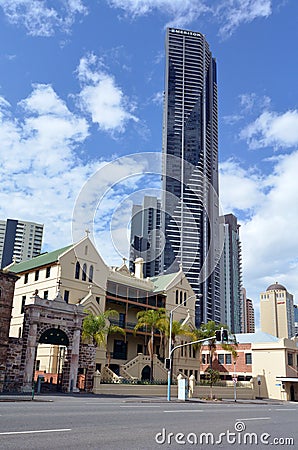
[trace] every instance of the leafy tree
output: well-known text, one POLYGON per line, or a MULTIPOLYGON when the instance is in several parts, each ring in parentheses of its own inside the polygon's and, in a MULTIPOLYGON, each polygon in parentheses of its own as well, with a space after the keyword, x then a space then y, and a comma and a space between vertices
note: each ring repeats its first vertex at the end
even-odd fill
POLYGON ((166 316, 165 308, 160 308, 156 310, 151 309, 137 312, 137 316, 138 322, 135 327, 135 331, 141 328, 145 327, 149 328, 151 335, 150 339, 148 343, 148 350, 150 357, 151 363, 150 378, 150 382, 154 381, 153 372, 153 362, 154 340, 154 334, 155 330, 163 329, 166 316))
POLYGON ((82 338, 87 341, 92 342, 95 347, 103 346, 106 350, 108 355, 108 367, 110 362, 110 356, 107 345, 107 339, 108 335, 115 333, 119 333, 125 336, 125 331, 120 327, 116 325, 110 323, 109 318, 117 318, 120 314, 115 310, 108 310, 103 313, 96 315, 90 312, 83 320, 82 329, 82 338))
POLYGON ((208 376, 208 380, 210 387, 210 398, 213 399, 213 386, 220 378, 220 376, 219 371, 213 369, 209 367, 206 372, 206 373, 208 376))

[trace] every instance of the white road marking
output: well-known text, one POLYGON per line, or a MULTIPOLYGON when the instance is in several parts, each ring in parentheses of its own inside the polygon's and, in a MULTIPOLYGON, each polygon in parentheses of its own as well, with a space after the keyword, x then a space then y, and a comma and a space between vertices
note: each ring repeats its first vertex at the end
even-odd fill
POLYGON ((269 420, 272 418, 270 417, 254 417, 252 418, 245 418, 237 419, 237 421, 242 421, 257 420, 269 420))
POLYGON ((182 410, 165 410, 162 412, 167 413, 179 413, 192 412, 190 413, 199 412, 204 412, 204 410, 195 410, 197 409, 186 410, 180 409, 182 410))
POLYGON ((286 408, 279 408, 273 410, 275 411, 298 411, 298 409, 296 408, 288 408, 284 407, 286 408))
POLYGON ((52 429, 50 430, 33 430, 29 431, 7 432, 0 432, 0 435, 10 435, 27 434, 44 433, 57 432, 61 432, 70 431, 73 429, 52 429))
POLYGON ((160 408, 160 405, 120 405, 120 408, 160 408))

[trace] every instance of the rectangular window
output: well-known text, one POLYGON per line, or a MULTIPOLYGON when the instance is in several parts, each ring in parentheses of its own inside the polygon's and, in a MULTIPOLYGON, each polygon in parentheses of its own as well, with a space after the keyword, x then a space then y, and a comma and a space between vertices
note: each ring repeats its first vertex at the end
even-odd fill
POLYGON ((289 366, 293 366, 293 355, 292 353, 288 353, 288 364, 289 366))
POLYGON ((69 301, 69 292, 70 291, 66 290, 64 292, 64 300, 67 304, 69 301))
POLYGON ((24 276, 24 284, 27 284, 28 282, 28 278, 29 274, 27 272, 24 276))
POLYGON ((121 340, 114 340, 113 357, 115 359, 127 360, 127 343, 121 340))
POLYGON ((250 353, 245 353, 245 364, 250 365, 252 364, 252 354, 250 353))
POLYGON ((26 300, 26 296, 22 296, 21 309, 21 314, 25 313, 24 312, 24 309, 26 300))
POLYGON ((218 354, 218 363, 222 365, 224 364, 224 354, 218 354))
POLYGON ((40 360, 36 360, 36 371, 39 371, 40 369, 40 360))
POLYGON ((44 291, 44 299, 48 299, 48 291, 44 291))
POLYGON ((39 270, 36 270, 35 273, 35 280, 36 282, 39 278, 39 270))
POLYGON ((46 270, 46 278, 49 278, 50 276, 51 267, 47 267, 46 270))
POLYGON ((230 365, 228 364, 232 364, 231 358, 231 354, 225 354, 225 364, 230 365))

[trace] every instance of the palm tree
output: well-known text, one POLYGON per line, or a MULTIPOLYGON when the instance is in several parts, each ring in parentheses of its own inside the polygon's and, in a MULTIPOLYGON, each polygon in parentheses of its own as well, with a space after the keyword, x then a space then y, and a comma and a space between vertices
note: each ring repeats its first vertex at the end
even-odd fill
MULTIPOLYGON (((201 328, 192 328, 190 338, 191 336, 191 341, 196 341, 204 339, 205 337, 204 333, 201 328)), ((192 345, 192 346, 198 355, 199 363, 199 378, 200 376, 201 356, 201 349, 203 342, 199 342, 192 345)))
POLYGON ((137 312, 137 316, 138 322, 135 327, 135 331, 141 328, 146 327, 150 329, 151 337, 148 343, 148 350, 150 357, 151 362, 150 379, 151 383, 154 379, 153 374, 153 360, 154 338, 154 331, 158 329, 162 329, 164 325, 165 315, 165 308, 160 308, 156 310, 151 309, 137 312))
POLYGON ((116 325, 110 323, 109 319, 113 317, 118 317, 119 313, 115 310, 106 310, 105 312, 100 314, 96 315, 90 312, 83 320, 82 329, 82 336, 83 340, 91 341, 95 347, 104 346, 107 352, 108 356, 108 367, 110 360, 110 354, 108 350, 107 343, 107 339, 108 335, 115 333, 120 333, 125 336, 125 331, 120 327, 116 325))
POLYGON ((232 355, 233 362, 234 368, 234 373, 235 375, 235 370, 236 362, 238 355, 237 349, 238 345, 235 334, 234 336, 233 334, 231 338, 231 335, 230 338, 232 342, 228 343, 222 343, 221 346, 223 349, 231 353, 232 355))

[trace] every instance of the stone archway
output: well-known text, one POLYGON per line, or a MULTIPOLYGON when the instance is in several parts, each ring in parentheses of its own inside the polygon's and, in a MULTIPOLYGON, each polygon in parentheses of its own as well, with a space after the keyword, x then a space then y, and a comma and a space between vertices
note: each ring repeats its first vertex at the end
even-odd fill
POLYGON ((67 392, 77 391, 76 386, 78 371, 80 348, 80 341, 82 322, 85 315, 82 307, 78 305, 73 305, 65 303, 59 292, 54 300, 47 300, 41 299, 37 294, 33 299, 33 303, 25 307, 24 317, 23 340, 20 372, 23 374, 21 381, 21 390, 24 392, 30 392, 32 388, 34 373, 36 355, 38 343, 45 342, 53 344, 63 343, 67 348, 67 359, 64 363, 63 370, 62 391, 67 392))
POLYGON ((151 369, 149 365, 146 365, 142 370, 141 376, 141 380, 145 381, 150 380, 151 370, 151 369))

